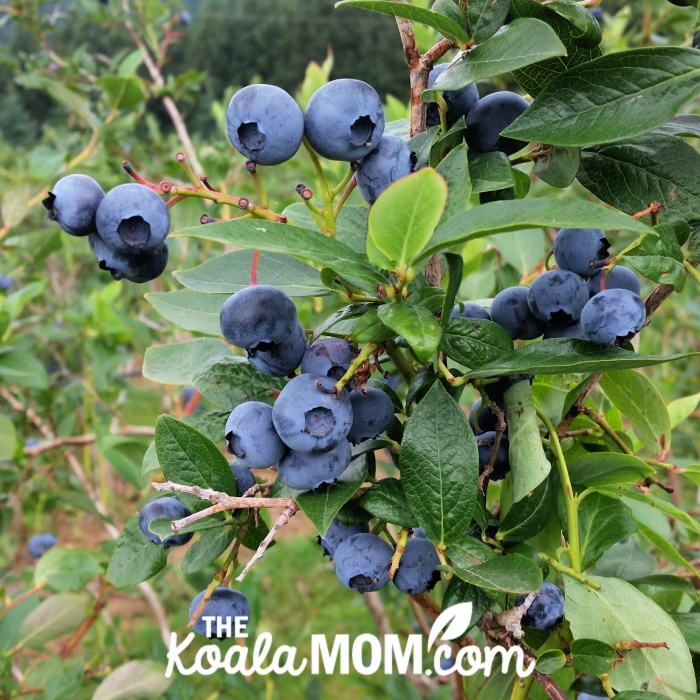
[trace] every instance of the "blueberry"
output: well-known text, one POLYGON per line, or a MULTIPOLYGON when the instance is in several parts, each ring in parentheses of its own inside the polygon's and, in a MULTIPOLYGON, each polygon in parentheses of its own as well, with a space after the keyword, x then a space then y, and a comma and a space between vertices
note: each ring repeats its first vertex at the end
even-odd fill
POLYGON ((330 338, 318 341, 309 346, 305 353, 301 363, 301 372, 324 375, 337 380, 343 376, 359 353, 349 342, 341 339, 330 338))
POLYGON ((514 93, 506 91, 498 91, 482 97, 469 112, 467 119, 466 141, 471 150, 478 153, 500 151, 508 155, 513 154, 525 147, 528 143, 508 138, 499 135, 530 106, 524 98, 514 93))
MULTIPOLYGON (((534 629, 543 630, 552 630, 563 620, 564 610, 564 595, 556 585, 545 581, 522 620, 523 624, 534 629)), ((520 594, 515 601, 516 605, 521 605, 524 601, 526 596, 520 594)))
POLYGON ((363 533, 369 533, 369 523, 365 521, 349 526, 344 524, 336 516, 332 521, 324 537, 318 536, 317 540, 324 550, 324 556, 327 555, 332 558, 338 545, 353 535, 363 533))
POLYGON ((256 84, 245 87, 237 92, 231 99, 226 112, 227 134, 236 150, 250 160, 263 165, 276 165, 286 161, 293 157, 301 145, 304 133, 304 118, 301 109, 290 95, 279 87, 265 84, 256 84))
MULTIPOLYGON (((443 91, 443 97, 447 107, 446 121, 448 129, 452 127, 460 117, 467 115, 479 99, 479 94, 475 83, 458 90, 443 91)), ((432 102, 428 103, 426 124, 428 128, 440 124, 438 103, 432 102)), ((437 79, 450 64, 444 63, 433 67, 429 74, 428 87, 432 87, 437 79)))
POLYGON ((586 338, 594 342, 602 344, 617 344, 635 335, 643 327, 646 317, 646 312, 644 301, 636 294, 626 289, 610 289, 597 294, 588 301, 581 314, 581 325, 586 338))
POLYGON ((589 10, 593 16, 602 27, 603 24, 604 17, 603 15, 603 11, 601 7, 595 7, 589 9, 589 10))
POLYGON ((383 134, 384 128, 384 115, 380 97, 374 88, 362 81, 353 79, 338 79, 329 82, 314 93, 308 103, 304 124, 304 133, 313 149, 322 156, 329 159, 351 162, 360 160, 376 148, 383 134))
POLYGON ((114 280, 120 280, 124 279, 136 283, 145 283, 158 278, 166 268, 168 260, 168 245, 165 241, 155 249, 137 253, 128 253, 117 252, 104 242, 98 234, 91 234, 88 238, 89 244, 98 261, 99 268, 109 272, 114 280))
POLYGON ((375 148, 359 162, 359 168, 355 173, 358 189, 365 201, 372 205, 383 191, 396 181, 412 172, 414 162, 410 149, 402 139, 394 135, 384 134, 375 148))
POLYGON ((57 541, 56 536, 51 533, 43 533, 32 537, 27 544, 27 551, 30 556, 35 559, 40 557, 47 551, 55 546, 57 541))
POLYGON ((27 438, 24 443, 25 447, 35 447, 42 443, 39 439, 35 438, 27 438))
POLYGON ((348 392, 343 392, 338 396, 335 390, 335 382, 332 378, 314 374, 301 374, 288 382, 277 399, 273 408, 273 422, 278 434, 284 443, 297 452, 322 453, 333 449, 346 438, 352 425, 352 406, 348 392))
POLYGON ((528 302, 529 287, 517 286, 508 288, 497 294, 492 303, 491 310, 491 318, 508 332, 513 339, 531 340, 541 336, 546 328, 546 324, 535 316, 531 311, 528 302))
POLYGON ((148 529, 151 521, 161 518, 168 518, 172 520, 178 520, 193 514, 190 510, 175 497, 162 497, 148 502, 141 510, 139 516, 139 525, 141 530, 151 543, 163 546, 165 550, 171 547, 184 545, 192 539, 193 533, 173 535, 161 542, 160 538, 148 529))
POLYGON ((278 467, 278 478, 285 485, 298 491, 312 491, 324 484, 334 483, 342 474, 350 462, 352 454, 350 443, 346 440, 342 440, 334 449, 320 454, 300 453, 290 449, 280 461, 278 467))
POLYGON ((689 7, 693 5, 687 0, 668 0, 668 2, 678 7, 689 7))
POLYGON ((543 335, 543 339, 564 338, 569 338, 583 340, 587 340, 579 320, 572 324, 558 327, 554 326, 547 329, 543 335))
POLYGON ((495 430, 497 425, 497 417, 488 406, 482 406, 482 400, 479 396, 472 405, 469 412, 468 419, 471 426, 475 434, 495 430))
POLYGON ((272 407, 264 403, 256 401, 248 401, 237 406, 228 417, 225 428, 225 435, 228 445, 228 451, 236 457, 235 461, 238 465, 251 469, 262 469, 271 467, 279 462, 285 451, 285 445, 278 436, 273 423, 273 411, 272 407))
POLYGON ((85 236, 96 231, 96 212, 105 195, 100 185, 92 178, 86 175, 78 174, 72 174, 60 179, 42 202, 43 206, 48 210, 46 218, 57 222, 64 231, 75 236, 85 236))
POLYGON ((252 472, 248 469, 238 464, 235 461, 230 463, 230 465, 236 480, 236 495, 241 498, 247 491, 255 485, 256 481, 252 472))
POLYGON ((179 21, 181 25, 186 26, 190 25, 192 21, 192 17, 190 12, 186 11, 182 11, 179 15, 179 21))
POLYGON ((229 343, 242 348, 268 350, 267 344, 280 343, 288 338, 297 326, 297 318, 296 309, 291 299, 282 291, 271 285, 257 285, 242 289, 229 297, 224 303, 220 315, 220 327, 223 335, 229 343))
POLYGON ((528 303, 531 311, 538 318, 548 324, 559 326, 568 325, 580 318, 581 311, 588 300, 589 294, 585 282, 577 274, 564 270, 550 270, 538 276, 532 283, 528 296, 528 303))
MULTIPOLYGON (((606 289, 626 289, 640 296, 641 287, 638 276, 632 271, 617 264, 609 273, 606 278, 606 289)), ((588 279, 586 283, 589 293, 591 297, 600 292, 603 273, 600 271, 588 279)))
POLYGON ((561 229, 557 234, 553 247, 554 258, 558 266, 562 269, 571 271, 583 277, 587 277, 593 275, 597 269, 603 266, 608 256, 609 243, 603 230, 595 229, 561 229))
POLYGON ((498 405, 499 407, 504 408, 505 404, 505 394, 508 389, 515 384, 521 381, 529 381, 531 385, 535 376, 531 374, 518 374, 514 375, 507 375, 499 377, 497 381, 488 383, 484 385, 484 389, 489 399, 498 405))
POLYGON ((354 445, 366 440, 375 438, 387 428, 394 418, 394 408, 390 397, 380 389, 374 388, 365 388, 361 390, 353 390, 350 395, 353 415, 352 426, 347 437, 354 445))
POLYGON ((266 376, 283 377, 292 374, 300 364, 307 347, 306 335, 303 326, 297 320, 297 324, 291 335, 279 343, 269 343, 266 350, 258 349, 252 349, 247 352, 248 360, 253 367, 266 376))
POLYGON ((137 183, 126 183, 115 187, 106 193, 97 210, 96 217, 97 232, 105 243, 115 251, 126 254, 140 253, 161 247, 169 231, 170 219, 168 208, 159 195, 148 187, 137 183))
MULTIPOLYGON (((579 693, 576 700, 608 700, 608 696, 602 696, 592 695, 588 693, 579 693)), ((593 8, 596 9, 598 8, 593 8)))
POLYGON ((393 550, 391 546, 377 535, 365 533, 353 535, 339 544, 334 553, 334 561, 336 574, 341 582, 346 588, 363 593, 379 590, 389 582, 389 571, 393 550))
POLYGON ((405 550, 400 560, 399 566, 394 575, 393 582, 400 591, 409 595, 416 595, 432 590, 440 579, 440 572, 435 569, 440 563, 434 546, 429 540, 421 538, 412 538, 407 541, 405 550))
POLYGON ((491 320, 490 314, 479 305, 471 302, 468 302, 461 305, 456 303, 453 310, 450 314, 450 317, 456 317, 478 319, 491 320))
POLYGON ((413 528, 413 536, 420 539, 427 539, 427 535, 424 529, 419 527, 415 528, 413 528))
MULTIPOLYGON (((243 618, 246 624, 251 614, 250 605, 245 595, 238 591, 225 587, 217 587, 204 607, 193 628, 194 632, 203 636, 207 636, 207 624, 203 617, 213 617, 217 619, 210 621, 210 639, 227 639, 226 635, 217 636, 219 622, 224 626, 230 618, 231 634, 235 632, 235 618, 243 618)), ((206 592, 202 591, 192 601, 189 611, 189 617, 191 618, 199 606, 206 592)))
POLYGON ((9 291, 14 285, 14 280, 10 277, 4 274, 0 274, 0 290, 5 291, 9 291))
MULTIPOLYGON (((491 481, 501 481, 510 470, 509 455, 509 443, 506 435, 502 434, 492 473, 489 477, 491 481)), ((484 472, 491 458, 496 437, 496 431, 490 431, 481 434, 476 437, 479 459, 479 466, 480 474, 484 472)))

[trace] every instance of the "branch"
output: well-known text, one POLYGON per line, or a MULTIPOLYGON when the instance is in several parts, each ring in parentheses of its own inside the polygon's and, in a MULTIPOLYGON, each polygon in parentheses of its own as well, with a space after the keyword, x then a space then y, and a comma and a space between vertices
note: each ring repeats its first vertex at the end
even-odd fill
MULTIPOLYGON (((92 433, 80 436, 71 436, 60 438, 49 439, 44 441, 38 445, 24 448, 23 453, 25 456, 34 457, 44 452, 68 446, 82 446, 92 444, 96 442, 96 436, 92 433)), ((128 426, 124 428, 112 431, 111 434, 122 436, 152 436, 156 433, 153 428, 148 426, 128 426)))

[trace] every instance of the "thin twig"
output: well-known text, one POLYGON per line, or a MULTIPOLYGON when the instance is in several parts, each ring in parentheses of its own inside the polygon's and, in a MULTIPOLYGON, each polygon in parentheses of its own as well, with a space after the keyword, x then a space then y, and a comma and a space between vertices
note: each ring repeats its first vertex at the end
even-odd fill
MULTIPOLYGON (((61 438, 48 439, 42 442, 38 445, 24 448, 23 453, 25 456, 34 457, 47 451, 69 446, 82 446, 96 443, 96 434, 90 433, 79 436, 69 436, 61 438)), ((155 432, 154 428, 147 426, 129 426, 111 432, 112 435, 125 436, 153 436, 155 432)))

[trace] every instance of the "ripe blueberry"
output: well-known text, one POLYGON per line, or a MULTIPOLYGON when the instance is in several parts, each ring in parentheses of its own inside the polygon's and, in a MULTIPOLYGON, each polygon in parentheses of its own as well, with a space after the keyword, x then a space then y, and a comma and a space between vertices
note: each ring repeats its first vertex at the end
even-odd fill
POLYGON ((550 270, 540 275, 533 281, 528 294, 528 305, 535 316, 546 323, 559 326, 567 325, 579 319, 583 306, 588 302, 589 294, 585 282, 577 274, 564 270, 550 270))
POLYGON ((646 317, 646 309, 643 300, 636 294, 626 289, 610 289, 599 293, 592 297, 584 307, 581 316, 581 326, 587 339, 597 343, 614 345, 632 337, 643 327, 646 317))
POLYGON ((429 540, 415 537, 408 540, 397 570, 394 575, 393 583, 401 591, 409 595, 416 595, 431 590, 440 581, 440 572, 435 569, 440 562, 434 546, 429 540))
POLYGON ((297 318, 296 309, 291 299, 282 291, 271 285, 257 285, 242 289, 229 297, 224 303, 220 315, 220 327, 223 335, 229 343, 242 348, 268 350, 267 344, 280 343, 288 338, 297 326, 297 318))
POLYGON ((339 397, 335 391, 335 381, 328 377, 312 374, 301 374, 288 382, 277 399, 273 408, 273 420, 276 431, 284 443, 297 452, 322 453, 333 449, 346 438, 352 425, 352 406, 348 392, 341 392, 339 397))
POLYGON ((384 115, 380 97, 374 88, 362 81, 353 79, 338 79, 329 82, 314 93, 308 103, 304 125, 304 133, 310 144, 316 152, 325 158, 350 162, 360 160, 377 147, 384 130, 384 115))
POLYGON ((403 140, 396 135, 384 134, 374 149, 359 162, 359 168, 355 174, 357 185, 360 192, 365 201, 372 205, 383 191, 396 181, 412 172, 414 161, 414 157, 409 148, 403 140))
POLYGON ((469 112, 467 118, 467 126, 466 141, 471 150, 478 153, 500 151, 508 155, 513 154, 525 147, 527 143, 499 135, 526 110, 529 105, 525 99, 514 93, 506 91, 498 91, 485 96, 479 100, 469 112))
POLYGON ((529 381, 531 385, 535 375, 531 374, 518 374, 514 375, 508 375, 499 377, 497 381, 485 384, 484 387, 485 392, 490 400, 496 403, 499 407, 504 408, 505 394, 510 387, 521 381, 529 381))
MULTIPOLYGON (((467 115, 480 98, 475 83, 464 88, 456 90, 443 91, 443 98, 447 106, 446 122, 448 129, 452 127, 460 117, 467 115)), ((428 128, 440 125, 439 109, 436 102, 428 103, 426 124, 428 128)), ((444 63, 432 67, 428 79, 428 88, 432 87, 437 79, 450 64, 444 63)))
MULTIPOLYGON (((207 624, 203 617, 213 617, 217 619, 210 621, 210 632, 209 639, 225 639, 225 636, 217 636, 217 625, 219 621, 224 626, 230 618, 232 633, 235 628, 235 618, 242 618, 247 623, 251 613, 250 605, 245 595, 238 591, 223 587, 217 587, 204 607, 193 628, 194 632, 203 636, 207 636, 207 624)), ((190 619, 196 611, 204 597, 205 591, 201 591, 193 600, 190 606, 189 613, 190 619)))
POLYGON ((584 277, 594 275, 597 269, 603 266, 608 256, 609 243, 606 238, 604 231, 597 229, 561 229, 557 234, 553 246, 554 257, 557 264, 561 269, 568 270, 584 277))
POLYGON ((33 558, 39 558, 47 551, 56 545, 57 540, 55 535, 52 533, 43 533, 32 537, 27 544, 27 553, 33 558))
POLYGON ((92 178, 86 175, 78 174, 72 174, 60 179, 42 202, 43 206, 48 210, 46 218, 57 222, 64 231, 75 236, 86 236, 96 231, 96 212, 104 196, 101 186, 92 178))
POLYGON ((104 242, 115 251, 126 254, 141 253, 161 247, 169 231, 170 221, 169 211, 161 197, 148 187, 137 183, 127 183, 118 186, 107 192, 97 208, 96 219, 97 231, 104 242))
POLYGON ((453 310, 450 314, 450 317, 454 317, 469 318, 491 320, 490 314, 479 305, 472 302, 468 302, 461 305, 456 303, 453 310))
POLYGON ((256 481, 252 472, 248 469, 238 464, 235 461, 230 463, 230 465, 236 480, 236 495, 241 498, 247 491, 255 485, 256 481))
POLYGON ((265 165, 275 165, 285 162, 295 155, 301 144, 304 133, 304 118, 301 109, 290 95, 279 87, 265 84, 254 84, 239 90, 231 99, 227 109, 226 118, 228 137, 237 151, 253 162, 265 165))
POLYGON ((336 380, 343 376, 357 356, 358 352, 349 342, 342 339, 330 338, 317 341, 308 347, 302 359, 300 372, 324 375, 336 380))
POLYGON ((306 335, 303 326, 297 321, 296 327, 290 336, 278 343, 271 343, 267 345, 265 350, 258 348, 247 350, 248 362, 261 373, 267 376, 280 377, 288 376, 295 371, 301 362, 307 347, 306 335))
MULTIPOLYGON (((563 620, 564 612, 564 595, 556 585, 545 581, 540 590, 522 620, 523 624, 534 629, 543 630, 552 630, 563 620)), ((526 597, 522 595, 516 598, 515 605, 521 605, 526 597)))
POLYGON ((546 328, 546 324, 535 316, 531 311, 528 302, 529 287, 517 286, 508 288, 498 293, 493 300, 491 308, 491 318, 508 332, 513 339, 531 340, 541 336, 546 328))
POLYGON ((352 525, 345 525, 336 516, 332 521, 324 537, 318 536, 317 540, 324 550, 324 556, 327 555, 333 559, 335 551, 339 544, 353 535, 363 533, 369 533, 369 523, 365 521, 352 525))
POLYGON ((479 396, 472 405, 469 412, 468 419, 471 426, 475 434, 481 433, 495 430, 497 425, 497 417, 488 406, 482 406, 482 400, 479 396))
POLYGON ((348 434, 348 440, 354 444, 370 439, 374 439, 387 428, 394 418, 394 408, 390 398, 382 389, 372 388, 363 388, 365 389, 352 391, 350 395, 353 417, 352 426, 348 434))
MULTIPOLYGON (((641 293, 641 286, 637 275, 632 271, 617 264, 608 274, 605 281, 605 289, 626 289, 638 295, 641 293)), ((601 270, 588 279, 586 283, 589 293, 591 297, 600 292, 603 274, 601 270)))
POLYGON ((168 260, 168 245, 165 241, 155 249, 139 253, 124 253, 116 251, 106 244, 98 234, 91 234, 88 238, 89 245, 97 258, 99 268, 109 272, 114 280, 120 280, 124 279, 136 283, 145 283, 158 278, 166 268, 168 260))
POLYGON ((272 407, 264 403, 256 401, 248 401, 237 406, 228 417, 225 428, 225 435, 228 446, 228 451, 236 457, 235 463, 249 469, 262 469, 271 467, 279 462, 287 448, 278 436, 273 423, 273 411, 272 407))
POLYGON ((543 335, 543 339, 564 338, 569 338, 582 340, 586 340, 586 337, 584 333, 579 318, 579 320, 572 324, 558 327, 554 326, 547 329, 543 335))
MULTIPOLYGON (((493 470, 489 478, 492 481, 501 481, 510 470, 509 455, 509 444, 507 436, 503 433, 499 446, 495 460, 493 470)), ((479 459, 479 466, 480 474, 484 472, 491 458, 496 437, 496 431, 490 431, 481 434, 476 437, 479 459)))
POLYGON ((9 276, 0 273, 0 290, 5 291, 9 291, 14 285, 14 280, 9 276))
POLYGON ((391 546, 377 535, 366 533, 353 535, 339 544, 334 553, 334 561, 336 574, 343 585, 350 590, 354 590, 363 593, 379 590, 389 582, 389 571, 393 550, 391 546))
POLYGON ((350 443, 346 440, 342 440, 334 449, 320 454, 301 453, 293 450, 287 451, 280 461, 278 467, 278 477, 282 483, 291 488, 301 491, 310 491, 314 490, 323 484, 334 483, 342 474, 350 462, 352 454, 350 443))
POLYGON ((173 520, 178 520, 193 514, 190 510, 175 497, 162 497, 148 502, 141 510, 139 516, 139 525, 141 530, 151 543, 164 546, 164 550, 174 546, 184 545, 192 539, 193 533, 180 534, 167 537, 162 543, 159 536, 149 530, 150 521, 161 518, 169 518, 173 520))

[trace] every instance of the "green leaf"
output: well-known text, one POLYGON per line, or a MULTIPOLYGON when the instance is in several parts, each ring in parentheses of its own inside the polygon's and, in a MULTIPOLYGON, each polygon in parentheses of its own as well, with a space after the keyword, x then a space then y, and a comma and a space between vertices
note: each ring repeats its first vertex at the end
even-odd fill
POLYGON ((631 584, 618 579, 591 576, 590 579, 602 586, 598 591, 569 577, 565 577, 565 618, 569 623, 574 639, 594 639, 613 645, 621 641, 665 642, 669 648, 653 649, 649 648, 635 649, 624 654, 624 662, 609 671, 611 685, 618 691, 638 689, 642 678, 647 684, 649 690, 662 692, 672 698, 680 698, 679 694, 670 692, 666 684, 672 684, 683 691, 695 692, 695 679, 690 653, 683 637, 671 617, 655 603, 631 584))
POLYGON ((572 184, 577 175, 581 164, 581 151, 577 148, 569 148, 558 146, 542 146, 535 155, 532 173, 551 186, 565 188, 572 184))
POLYGON ((194 376, 204 365, 219 359, 232 357, 232 353, 229 347, 221 340, 210 338, 198 338, 180 343, 171 343, 147 348, 144 359, 143 377, 160 383, 190 385, 194 376))
POLYGON ((600 43, 602 36, 601 28, 598 22, 588 9, 570 0, 555 0, 547 5, 548 9, 552 10, 569 22, 575 29, 571 34, 572 38, 583 45, 590 46, 596 46, 600 43))
POLYGON ((585 497, 578 507, 581 557, 583 570, 591 566, 613 545, 636 531, 637 525, 629 509, 619 500, 596 493, 592 493, 585 497))
MULTIPOLYGON (((367 224, 369 211, 366 206, 352 205, 345 204, 340 211, 336 220, 336 239, 343 243, 360 255, 364 255, 368 223, 367 224)), ((302 202, 297 202, 285 208, 283 212, 294 226, 313 230, 320 229, 308 207, 302 202)), ((387 124, 384 133, 393 133, 387 124)), ((409 138, 406 133, 405 138, 409 138)))
POLYGON ((441 609, 444 611, 451 607, 460 603, 468 602, 472 603, 472 615, 470 623, 470 629, 480 621, 491 606, 491 598, 486 592, 472 585, 467 583, 456 577, 452 577, 446 587, 441 603, 441 609))
POLYGON ((236 537, 237 529, 232 527, 207 530, 194 542, 189 546, 182 559, 182 572, 186 577, 205 568, 226 550, 236 537))
POLYGON ((367 469, 365 457, 361 457, 352 460, 349 465, 341 475, 336 483, 324 485, 315 491, 300 493, 295 497, 300 508, 309 519, 316 527, 321 536, 325 536, 329 526, 342 507, 355 493, 367 478, 367 469))
POLYGON ((471 184, 466 145, 462 143, 448 153, 446 157, 437 165, 436 170, 446 180, 448 187, 448 194, 444 210, 440 219, 440 223, 465 210, 468 205, 471 192, 471 184))
POLYGON ((453 567, 456 575, 464 581, 483 589, 509 593, 527 593, 539 590, 542 585, 542 572, 540 568, 533 560, 518 554, 510 554, 491 559, 479 565, 466 569, 453 567))
POLYGON ((87 612, 89 598, 85 594, 69 593, 64 593, 50 597, 45 600, 24 619, 20 629, 20 646, 45 651, 47 643, 77 629, 85 617, 87 612))
POLYGON ((352 330, 352 337, 354 342, 361 344, 371 342, 380 342, 395 338, 396 333, 381 322, 379 318, 377 309, 375 308, 367 312, 358 319, 352 330))
POLYGON ((14 453, 17 438, 15 428, 11 420, 3 414, 0 414, 0 461, 6 461, 11 459, 14 453))
POLYGON ((133 698, 163 698, 174 679, 165 676, 166 669, 163 664, 150 660, 141 660, 137 661, 130 661, 116 668, 104 678, 93 694, 92 700, 125 700, 133 698))
POLYGON ((550 479, 545 479, 539 486, 513 505, 502 520, 496 536, 497 541, 522 542, 538 534, 548 523, 552 514, 553 496, 550 479))
MULTIPOLYGON (((250 275, 254 254, 252 250, 238 250, 212 258, 190 270, 173 273, 176 279, 187 288, 197 291, 224 294, 232 294, 250 285, 250 275)), ((290 296, 316 296, 329 293, 320 283, 318 270, 288 255, 261 253, 258 260, 257 276, 258 283, 275 286, 290 296)))
POLYGON ((366 491, 356 503, 376 517, 396 525, 411 527, 415 527, 418 521, 411 511, 401 481, 394 478, 387 478, 379 481, 366 491))
POLYGON ((537 656, 536 669, 546 675, 550 675, 564 667, 566 663, 566 654, 562 651, 558 649, 548 649, 537 656))
POLYGON ((584 373, 650 366, 692 356, 696 353, 684 353, 672 355, 647 355, 626 350, 622 348, 610 348, 586 341, 567 339, 547 339, 520 348, 509 354, 476 370, 469 373, 471 377, 486 377, 521 373, 550 374, 584 373))
POLYGON ((343 0, 335 4, 336 8, 346 6, 359 8, 383 14, 391 15, 424 24, 438 31, 443 37, 458 42, 466 42, 468 38, 466 32, 460 24, 451 20, 444 15, 424 8, 404 3, 398 3, 388 0, 343 0))
POLYGON ((329 316, 321 323, 316 328, 313 335, 308 343, 312 343, 336 325, 349 319, 360 317, 364 314, 372 310, 376 310, 377 304, 370 302, 358 302, 343 307, 329 316))
POLYGON ((660 224, 653 229, 658 233, 657 237, 644 237, 640 244, 633 249, 624 259, 641 274, 657 283, 671 284, 677 292, 682 291, 686 278, 686 272, 682 265, 683 255, 677 240, 674 228, 669 225, 660 224))
POLYGON ((467 30, 470 41, 479 44, 492 37, 505 23, 512 0, 471 0, 467 5, 465 14, 467 23, 467 30))
POLYGON ((690 650, 696 653, 700 653, 700 613, 677 613, 671 616, 678 627, 685 638, 690 650))
POLYGON ((457 90, 476 82, 506 73, 545 59, 566 54, 566 49, 552 28, 540 20, 527 18, 514 19, 500 32, 475 48, 453 63, 439 76, 431 88, 422 94, 422 100, 431 102, 435 100, 435 93, 441 91, 457 90))
POLYGON ((671 427, 667 409, 659 392, 649 379, 640 373, 633 370, 605 371, 598 383, 612 403, 629 419, 636 437, 655 455, 668 450, 671 444, 671 427))
POLYGON ((700 50, 674 47, 649 47, 610 54, 575 67, 551 81, 535 99, 528 109, 503 132, 505 136, 526 141, 533 141, 564 146, 581 146, 611 142, 640 135, 652 130, 674 116, 680 107, 700 91, 700 50))
POLYGON ((119 589, 124 587, 142 582, 152 577, 164 568, 167 562, 167 551, 162 546, 150 542, 141 530, 138 521, 138 514, 134 514, 128 521, 118 539, 107 569, 106 576, 107 580, 119 589))
POLYGON ((580 638, 574 640, 571 646, 571 653, 572 663, 575 668, 583 673, 593 675, 600 675, 604 673, 608 673, 612 667, 613 662, 618 659, 618 654, 614 648, 610 645, 595 639, 585 639, 580 638))
POLYGON ((700 137, 700 116, 692 114, 681 114, 674 117, 656 131, 675 136, 692 137, 700 137))
POLYGON ((498 190, 514 186, 513 170, 506 155, 500 151, 490 153, 470 153, 468 158, 469 170, 473 192, 478 193, 498 190))
POLYGON ((473 537, 464 534, 462 537, 448 544, 445 552, 450 561, 456 566, 462 569, 469 569, 496 558, 498 556, 494 550, 481 541, 473 537))
POLYGON ((667 408, 672 429, 676 427, 689 417, 697 407, 700 402, 700 393, 674 400, 667 404, 667 408))
POLYGON ((44 579, 48 581, 48 587, 55 591, 81 590, 93 577, 103 574, 103 569, 97 561, 92 553, 84 549, 68 549, 60 547, 54 547, 45 553, 38 561, 34 573, 34 583, 36 584, 44 579))
POLYGON ((5 348, 0 356, 0 383, 12 385, 24 386, 35 389, 46 389, 49 385, 49 379, 44 365, 26 350, 5 348))
POLYGON ((649 233, 650 229, 646 224, 634 220, 626 215, 583 200, 564 201, 544 198, 491 202, 458 215, 438 227, 422 254, 422 259, 427 259, 434 253, 451 246, 462 244, 474 239, 500 232, 532 228, 599 228, 605 230, 625 230, 637 233, 649 233))
POLYGON ((568 463, 569 476, 573 484, 588 486, 601 486, 622 483, 634 483, 654 474, 655 470, 640 459, 634 456, 613 452, 592 452, 575 458, 568 463))
POLYGON ((646 208, 652 202, 659 202, 668 210, 677 212, 686 218, 697 217, 700 213, 700 184, 696 175, 700 168, 700 156, 694 148, 679 138, 653 133, 636 139, 583 149, 581 156, 581 167, 577 177, 581 184, 606 203, 631 215, 646 208))
POLYGON ((155 442, 158 459, 167 480, 178 483, 209 488, 229 494, 236 494, 235 480, 229 463, 213 442, 196 429, 167 415, 161 415, 156 422, 155 442))
POLYGON ((367 255, 370 261, 381 267, 404 273, 413 260, 421 251, 430 238, 439 221, 446 203, 448 191, 445 179, 433 169, 425 168, 395 182, 381 194, 370 210, 367 255))
POLYGON ((143 81, 134 75, 126 76, 110 75, 106 75, 97 79, 96 84, 104 91, 111 109, 116 110, 133 110, 139 105, 146 100, 147 92, 143 81))
POLYGON ((442 344, 442 348, 449 358, 471 369, 475 369, 494 361, 513 350, 513 341, 509 334, 499 325, 485 319, 468 319, 459 317, 449 318, 442 344))
POLYGON ((439 346, 441 338, 441 327, 433 313, 421 306, 412 306, 406 303, 391 303, 381 306, 378 310, 378 315, 381 322, 386 326, 390 328, 397 334, 403 336, 413 352, 420 361, 427 361, 434 355, 439 346))
POLYGON ((419 525, 424 528, 431 541, 441 545, 462 537, 470 521, 477 495, 478 465, 478 453, 475 438, 460 407, 449 395, 439 382, 435 382, 405 424, 400 455, 401 480, 410 509, 416 515, 419 525))
POLYGON ((221 307, 228 297, 226 295, 187 290, 177 290, 164 293, 149 293, 144 295, 147 300, 163 317, 184 329, 216 336, 221 336, 219 321, 221 307))
POLYGON ((661 588, 669 590, 679 590, 687 594, 692 597, 695 597, 695 589, 692 584, 688 579, 677 576, 666 574, 658 574, 656 575, 651 575, 630 580, 630 583, 638 587, 643 585, 661 588))
POLYGON ((513 502, 517 503, 538 487, 548 476, 551 470, 551 465, 545 455, 540 436, 531 385, 528 381, 519 381, 507 390, 504 397, 505 403, 506 420, 508 424, 509 450, 509 458, 513 480, 513 502))
POLYGON ((237 406, 247 400, 261 401, 270 404, 274 403, 274 397, 286 384, 285 380, 264 375, 251 366, 244 358, 231 356, 214 361, 204 366, 192 377, 192 384, 203 396, 222 409, 231 411, 237 406))
POLYGON ((639 533, 655 546, 659 553, 662 554, 675 564, 683 568, 700 580, 700 576, 696 570, 675 548, 666 538, 652 529, 638 519, 636 519, 639 533))
POLYGON ((376 284, 387 284, 386 279, 370 265, 359 257, 352 249, 335 239, 326 236, 319 231, 299 228, 286 224, 257 220, 232 220, 202 225, 184 230, 171 235, 197 238, 216 241, 243 249, 256 249, 262 252, 286 254, 313 265, 331 268, 348 280, 362 284, 364 288, 373 290, 376 284))

